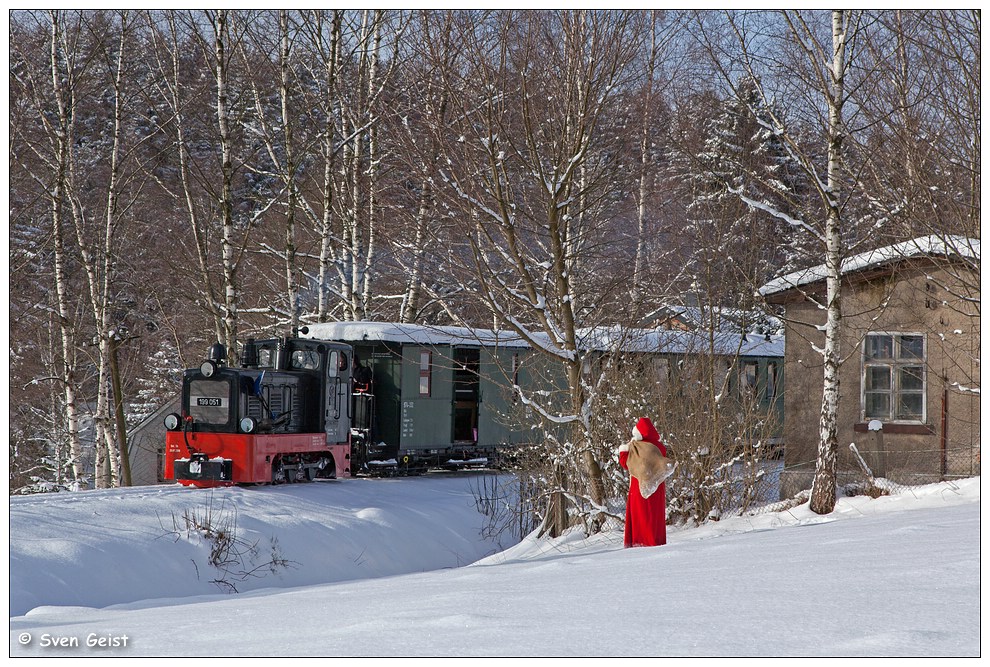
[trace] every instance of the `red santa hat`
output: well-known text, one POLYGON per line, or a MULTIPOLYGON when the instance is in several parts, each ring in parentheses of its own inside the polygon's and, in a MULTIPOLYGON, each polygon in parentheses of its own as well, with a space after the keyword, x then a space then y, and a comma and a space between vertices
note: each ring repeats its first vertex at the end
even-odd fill
POLYGON ((660 437, 656 429, 650 419, 646 418, 640 418, 638 422, 632 431, 633 438, 637 440, 641 440, 649 442, 657 446, 661 445, 660 437))

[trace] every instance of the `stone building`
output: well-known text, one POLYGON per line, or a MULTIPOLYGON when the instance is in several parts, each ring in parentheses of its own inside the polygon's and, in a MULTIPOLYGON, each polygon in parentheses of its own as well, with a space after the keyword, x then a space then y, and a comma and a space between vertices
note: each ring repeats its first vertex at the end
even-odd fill
MULTIPOLYGON (((854 444, 873 474, 901 484, 919 484, 980 474, 980 240, 932 235, 850 257, 843 262, 840 391, 838 419, 839 486, 866 477, 850 446, 854 444)), ((823 385, 822 357, 816 350, 824 345, 825 268, 821 266, 776 279, 759 290, 766 300, 785 309, 784 408, 785 471, 780 485, 784 497, 811 486, 817 453, 823 385)))

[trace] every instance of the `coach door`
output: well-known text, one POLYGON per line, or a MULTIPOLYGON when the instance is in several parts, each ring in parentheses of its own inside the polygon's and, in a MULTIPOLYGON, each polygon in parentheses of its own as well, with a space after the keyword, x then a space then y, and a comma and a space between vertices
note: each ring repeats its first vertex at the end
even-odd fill
POLYGON ((330 348, 327 354, 325 393, 326 400, 325 409, 325 428, 328 444, 347 442, 349 433, 350 359, 346 349, 330 348))
POLYGON ((452 441, 456 444, 476 444, 478 440, 479 374, 479 362, 480 354, 478 348, 459 348, 454 348, 453 386, 453 406, 452 441))

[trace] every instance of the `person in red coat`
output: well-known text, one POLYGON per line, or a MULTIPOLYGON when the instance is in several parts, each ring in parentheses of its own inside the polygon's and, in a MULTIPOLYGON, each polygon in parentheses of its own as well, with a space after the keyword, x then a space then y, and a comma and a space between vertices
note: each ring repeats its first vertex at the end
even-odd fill
MULTIPOLYGON (((640 489, 640 482, 635 476, 631 476, 626 511, 624 547, 651 546, 658 546, 666 544, 666 517, 665 484, 660 484, 657 490, 644 499, 640 489)), ((646 418, 641 418, 633 430, 633 439, 650 443, 660 450, 660 454, 666 457, 667 451, 651 421, 646 418)), ((628 471, 629 444, 619 447, 619 464, 628 471)))

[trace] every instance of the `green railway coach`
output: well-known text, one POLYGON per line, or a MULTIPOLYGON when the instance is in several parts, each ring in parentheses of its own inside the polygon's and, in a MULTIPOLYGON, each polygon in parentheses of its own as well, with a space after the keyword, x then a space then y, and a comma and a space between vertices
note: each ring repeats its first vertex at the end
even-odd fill
MULTIPOLYGON (((466 328, 389 323, 345 322, 309 325, 300 332, 306 338, 347 343, 353 347, 352 466, 354 472, 386 472, 440 467, 451 468, 489 466, 506 447, 531 442, 540 437, 525 427, 519 411, 525 410, 512 386, 551 397, 565 388, 563 378, 547 372, 545 358, 512 333, 466 328)), ((759 385, 760 395, 765 396, 764 409, 778 414, 781 406, 782 339, 732 335, 725 342, 724 356, 738 358, 738 382, 759 385)), ((647 354, 670 360, 692 355, 690 340, 698 338, 685 332, 647 331, 632 339, 628 331, 603 329, 586 332, 586 348, 604 353, 621 348, 624 353, 647 354)))

